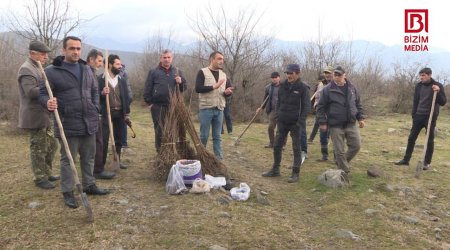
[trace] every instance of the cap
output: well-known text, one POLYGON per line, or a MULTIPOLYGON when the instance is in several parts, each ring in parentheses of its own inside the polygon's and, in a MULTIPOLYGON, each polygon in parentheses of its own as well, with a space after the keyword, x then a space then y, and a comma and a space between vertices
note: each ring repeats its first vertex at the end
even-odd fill
POLYGON ((288 64, 286 69, 285 72, 285 73, 300 72, 300 68, 299 64, 288 64))
POLYGON ((50 52, 51 50, 48 46, 41 42, 36 40, 34 40, 30 42, 29 46, 29 50, 31 50, 41 52, 50 52))
POLYGON ((280 74, 277 72, 272 72, 270 77, 273 78, 280 77, 280 74))
POLYGON ((334 73, 344 74, 345 72, 345 71, 342 66, 338 66, 334 69, 334 73))
POLYGON ((334 69, 332 66, 327 66, 323 71, 323 73, 333 73, 334 69))

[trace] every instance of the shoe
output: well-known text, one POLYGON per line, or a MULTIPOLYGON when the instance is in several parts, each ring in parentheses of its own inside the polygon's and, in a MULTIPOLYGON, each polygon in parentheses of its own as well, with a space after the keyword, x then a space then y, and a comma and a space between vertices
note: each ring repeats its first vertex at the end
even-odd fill
POLYGON ((54 182, 55 181, 60 180, 60 176, 50 176, 52 175, 48 176, 48 181, 54 182))
POLYGON ((317 159, 316 161, 320 162, 324 162, 328 161, 328 157, 323 156, 321 159, 317 159))
POLYGON ((83 192, 90 195, 105 195, 110 193, 111 192, 107 189, 98 188, 94 183, 93 185, 91 185, 85 189, 83 189, 83 192))
POLYGON ((294 183, 299 181, 299 173, 292 173, 292 174, 288 179, 288 183, 294 183))
POLYGON ((120 163, 120 169, 126 169, 129 167, 121 162, 120 163))
POLYGON ((399 161, 394 163, 396 165, 404 165, 408 166, 409 165, 409 161, 407 161, 403 159, 399 161))
POLYGON ((79 206, 73 194, 73 192, 63 192, 64 201, 65 205, 69 207, 74 209, 79 207, 77 206, 79 206))
POLYGON ((264 148, 273 148, 273 145, 267 144, 269 145, 265 145, 264 148))
POLYGON ((426 164, 423 166, 423 170, 430 170, 431 168, 431 164, 426 164))
POLYGON ((103 171, 99 173, 95 173, 93 174, 96 179, 112 179, 114 178, 116 174, 114 172, 108 171, 104 170, 106 171, 103 171))
POLYGON ((51 189, 55 188, 55 185, 47 180, 40 180, 42 181, 38 181, 34 184, 38 187, 44 189, 51 189))
POLYGON ((280 176, 280 175, 279 171, 272 169, 262 174, 263 177, 276 177, 280 176))

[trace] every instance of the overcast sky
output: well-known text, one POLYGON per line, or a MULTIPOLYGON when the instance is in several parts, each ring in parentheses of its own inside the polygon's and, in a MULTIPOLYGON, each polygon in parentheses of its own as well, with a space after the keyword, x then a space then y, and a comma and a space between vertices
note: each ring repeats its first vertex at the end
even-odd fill
MULTIPOLYGON (((404 28, 404 9, 429 9, 429 45, 450 51, 450 23, 448 1, 442 0, 374 0, 370 1, 360 0, 257 0, 161 0, 73 0, 70 4, 81 13, 84 18, 98 16, 86 25, 82 32, 89 41, 89 36, 108 37, 118 41, 127 42, 135 42, 146 39, 154 34, 159 30, 163 31, 172 30, 174 39, 183 42, 189 41, 194 35, 187 23, 187 16, 194 16, 208 4, 215 6, 222 4, 230 17, 235 16, 235 12, 240 8, 251 8, 260 13, 264 13, 259 32, 263 34, 273 34, 277 38, 284 40, 300 41, 317 39, 319 26, 321 27, 322 35, 333 39, 350 40, 361 40, 377 41, 387 45, 403 44, 404 28)), ((2 0, 2 12, 6 9, 20 10, 28 0, 2 0)))

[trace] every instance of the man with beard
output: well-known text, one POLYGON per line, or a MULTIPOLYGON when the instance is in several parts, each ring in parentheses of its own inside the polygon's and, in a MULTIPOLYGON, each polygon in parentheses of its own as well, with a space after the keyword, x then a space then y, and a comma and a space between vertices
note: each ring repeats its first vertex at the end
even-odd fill
MULTIPOLYGON (((95 179, 93 175, 94 158, 95 154, 95 133, 97 132, 99 107, 98 87, 95 81, 95 77, 90 68, 80 57, 82 47, 80 38, 73 36, 68 36, 63 39, 63 47, 62 51, 64 55, 56 57, 51 65, 45 69, 46 74, 55 98, 50 99, 46 87, 41 84, 40 93, 40 101, 42 105, 52 112, 58 110, 67 140, 71 155, 75 158, 80 154, 80 166, 82 174, 82 185, 85 193, 93 195, 105 195, 109 193, 109 190, 96 187, 95 179)), ((73 172, 64 146, 61 146, 61 187, 66 205, 71 208, 78 208, 78 203, 73 194, 73 190, 75 185, 74 181, 73 172)), ((55 125, 55 133, 57 138, 60 138, 60 144, 63 145, 58 127, 55 125)))
MULTIPOLYGON (((106 118, 102 120, 103 140, 103 165, 105 164, 108 151, 108 145, 110 134, 106 102, 106 98, 109 98, 111 119, 113 130, 116 151, 120 159, 122 144, 122 133, 126 124, 130 122, 130 96, 128 90, 126 79, 120 76, 121 69, 122 65, 119 56, 114 54, 110 54, 107 59, 108 67, 108 71, 98 77, 100 93, 100 100, 102 116, 106 118), (107 78, 109 82, 105 82, 107 78)), ((120 163, 120 169, 127 169, 126 165, 120 163)))
POLYGON ((280 170, 279 170, 282 158, 282 148, 289 131, 292 139, 293 154, 294 158, 293 160, 292 174, 288 179, 288 183, 294 183, 299 181, 299 177, 300 167, 302 163, 301 154, 301 140, 300 135, 302 127, 306 127, 306 118, 310 108, 309 87, 300 80, 300 66, 297 64, 289 64, 285 72, 287 75, 287 79, 281 84, 278 95, 277 112, 277 132, 275 140, 273 153, 274 157, 274 162, 272 166, 272 169, 262 175, 264 177, 273 177, 280 176, 280 170))

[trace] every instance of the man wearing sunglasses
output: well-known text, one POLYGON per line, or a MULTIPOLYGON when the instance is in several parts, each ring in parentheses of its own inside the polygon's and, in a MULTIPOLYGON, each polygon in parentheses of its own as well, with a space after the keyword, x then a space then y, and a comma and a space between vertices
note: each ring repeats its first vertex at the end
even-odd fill
POLYGON ((365 126, 363 109, 360 101, 360 97, 356 90, 355 86, 346 79, 345 71, 342 66, 337 66, 334 70, 334 76, 332 82, 323 88, 319 102, 317 105, 317 111, 316 115, 320 126, 321 131, 329 131, 333 144, 336 161, 338 168, 343 170, 342 178, 348 183, 348 175, 351 167, 349 163, 356 155, 360 148, 361 142, 359 130, 355 125, 357 120, 361 129, 365 126), (345 144, 344 140, 349 148, 345 152, 345 144))

